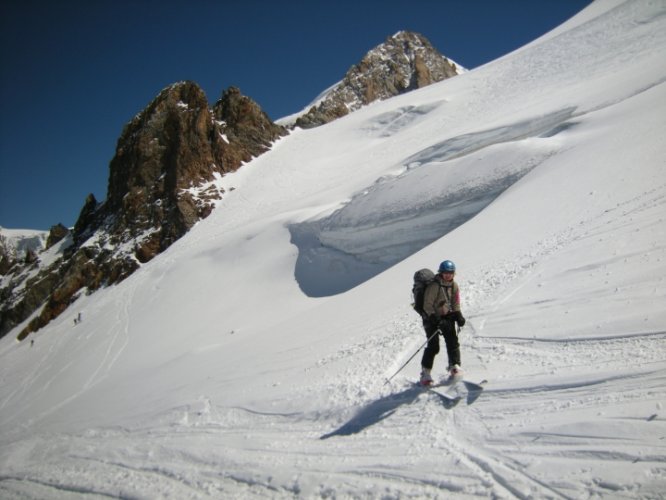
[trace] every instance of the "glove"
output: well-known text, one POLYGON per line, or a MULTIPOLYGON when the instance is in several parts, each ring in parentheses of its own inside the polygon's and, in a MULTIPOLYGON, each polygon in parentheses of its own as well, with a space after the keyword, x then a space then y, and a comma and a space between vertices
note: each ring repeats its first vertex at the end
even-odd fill
POLYGON ((456 315, 455 320, 459 327, 460 328, 461 328, 465 325, 466 321, 466 319, 465 319, 460 311, 458 311, 454 314, 456 315))

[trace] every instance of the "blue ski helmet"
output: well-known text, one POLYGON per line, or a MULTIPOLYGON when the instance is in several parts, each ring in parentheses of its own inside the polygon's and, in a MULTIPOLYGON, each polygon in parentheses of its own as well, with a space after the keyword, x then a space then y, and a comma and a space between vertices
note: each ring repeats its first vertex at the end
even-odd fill
POLYGON ((453 262, 449 260, 444 260, 440 265, 438 271, 440 273, 453 273, 456 271, 456 267, 454 263, 453 262))

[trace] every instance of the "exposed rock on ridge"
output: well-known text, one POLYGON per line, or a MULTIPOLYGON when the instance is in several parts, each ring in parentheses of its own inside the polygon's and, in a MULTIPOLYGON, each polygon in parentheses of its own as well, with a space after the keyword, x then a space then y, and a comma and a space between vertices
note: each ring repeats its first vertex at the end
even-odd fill
MULTIPOLYGON (((141 262, 145 262, 177 240, 198 221, 208 215, 222 194, 213 181, 225 173, 236 170, 244 162, 268 150, 271 143, 286 133, 285 129, 272 123, 258 105, 234 88, 229 88, 210 110, 205 94, 194 82, 183 82, 165 89, 146 109, 127 124, 119 138, 115 156, 111 162, 107 200, 95 213, 96 219, 114 217, 106 229, 109 234, 120 235, 129 231, 134 238, 138 238, 136 257, 141 262), (237 109, 231 114, 227 109, 237 109)), ((78 242, 97 226, 94 222, 74 231, 78 242)))
POLYGON ((304 128, 310 128, 332 121, 376 100, 389 98, 458 75, 460 70, 457 65, 442 55, 425 37, 416 33, 401 31, 367 53, 359 63, 351 67, 342 81, 332 89, 316 104, 308 112, 297 119, 295 125, 304 128))
POLYGON ((0 337, 26 319, 43 303, 42 311, 19 334, 19 341, 61 314, 84 290, 88 292, 123 280, 186 233, 194 224, 209 214, 223 193, 217 182, 223 174, 238 169, 243 163, 267 151, 272 143, 288 131, 273 123, 257 104, 234 88, 228 89, 211 109, 201 88, 193 82, 180 82, 165 89, 140 113, 125 126, 118 141, 115 155, 110 164, 107 199, 100 204, 92 194, 88 196, 67 244, 52 251, 61 253, 48 268, 38 269, 39 261, 29 269, 24 267, 8 277, 9 285, 2 288, 3 304, 0 310, 0 337))

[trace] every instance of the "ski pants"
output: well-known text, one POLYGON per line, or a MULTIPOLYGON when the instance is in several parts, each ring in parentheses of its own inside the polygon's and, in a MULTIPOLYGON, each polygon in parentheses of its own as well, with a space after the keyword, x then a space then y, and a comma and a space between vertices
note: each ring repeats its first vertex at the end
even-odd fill
POLYGON ((451 318, 444 317, 438 325, 424 320, 424 328, 426 333, 426 337, 430 339, 423 354, 421 363, 422 367, 429 369, 433 369, 434 359, 440 350, 439 335, 433 335, 438 328, 440 329, 445 341, 447 351, 449 366, 450 367, 456 364, 461 366, 461 362, 460 349, 455 320, 451 318))

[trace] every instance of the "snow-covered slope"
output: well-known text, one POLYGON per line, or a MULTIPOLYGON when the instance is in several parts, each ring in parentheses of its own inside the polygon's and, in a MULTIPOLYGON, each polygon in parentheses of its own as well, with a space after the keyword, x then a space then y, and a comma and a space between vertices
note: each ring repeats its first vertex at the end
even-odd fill
MULTIPOLYGON (((49 326, 18 345, 9 335, 0 341, 0 492, 10 498, 66 498, 79 495, 143 498, 478 498, 659 498, 665 489, 666 285, 666 144, 666 3, 646 0, 597 2, 553 33, 510 55, 451 80, 371 106, 328 125, 286 136, 269 152, 222 180, 230 190, 215 212, 165 252, 121 284, 81 298, 49 326), (469 380, 489 380, 482 394, 464 397, 457 405, 413 386, 419 370, 419 355, 388 384, 383 384, 426 340, 408 297, 414 270, 454 259, 468 323, 461 333, 463 364, 469 380)), ((445 354, 437 356, 434 372, 444 374, 445 354)))
POLYGON ((36 252, 42 250, 45 246, 48 235, 48 231, 17 229, 11 229, 0 227, 0 244, 6 253, 13 258, 24 256, 26 251, 32 251, 36 252))

